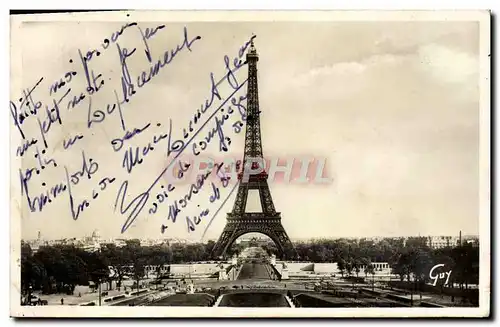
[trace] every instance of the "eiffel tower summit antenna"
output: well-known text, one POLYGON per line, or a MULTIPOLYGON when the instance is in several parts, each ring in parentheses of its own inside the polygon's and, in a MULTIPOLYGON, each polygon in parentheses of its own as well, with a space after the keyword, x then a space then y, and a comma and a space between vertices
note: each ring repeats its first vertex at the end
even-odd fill
MULTIPOLYGON (((261 173, 249 175, 247 180, 242 178, 242 173, 238 174, 240 182, 235 202, 232 211, 227 214, 226 225, 212 251, 212 257, 220 257, 225 255, 228 249, 236 239, 245 234, 254 232, 263 234, 271 238, 276 245, 280 255, 284 259, 289 249, 293 250, 293 246, 281 222, 281 212, 276 212, 267 180, 269 176, 264 169, 261 173), (249 190, 258 190, 262 212, 247 212, 246 207, 249 190)), ((252 166, 255 164, 254 159, 264 163, 260 122, 260 114, 258 93, 257 64, 259 57, 254 44, 254 35, 246 56, 248 67, 247 104, 247 121, 245 141, 243 167, 247 167, 244 163, 251 162, 252 166)))

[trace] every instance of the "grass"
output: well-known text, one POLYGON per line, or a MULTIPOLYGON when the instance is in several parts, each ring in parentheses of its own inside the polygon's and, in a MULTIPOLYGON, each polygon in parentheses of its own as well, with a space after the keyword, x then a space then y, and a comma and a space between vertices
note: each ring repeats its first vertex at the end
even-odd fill
POLYGON ((174 294, 158 302, 154 303, 154 306, 209 306, 214 299, 215 298, 207 294, 174 294))

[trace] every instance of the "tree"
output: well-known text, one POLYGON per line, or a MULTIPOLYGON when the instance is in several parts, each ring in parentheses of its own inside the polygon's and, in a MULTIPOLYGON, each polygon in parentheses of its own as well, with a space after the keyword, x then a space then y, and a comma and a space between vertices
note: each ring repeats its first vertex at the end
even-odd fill
POLYGON ((344 259, 340 259, 337 263, 337 267, 340 272, 342 277, 344 277, 344 275, 346 268, 346 263, 344 259))
POLYGON ((87 262, 81 258, 84 251, 73 246, 59 245, 57 246, 47 246, 41 247, 37 253, 33 257, 34 261, 38 263, 45 268, 46 274, 41 287, 45 293, 62 292, 72 294, 77 284, 85 285, 88 281, 87 270, 87 262))
POLYGON ((216 242, 211 240, 209 240, 206 244, 205 246, 207 254, 209 255, 211 254, 213 249, 215 246, 216 242))
POLYGON ((410 237, 408 238, 407 238, 405 247, 410 248, 417 249, 415 248, 422 249, 429 249, 427 245, 427 238, 425 237, 410 237))
POLYGON ((365 277, 367 277, 367 276, 371 271, 374 268, 371 262, 370 258, 366 257, 362 258, 360 260, 361 265, 364 267, 363 272, 365 273, 365 277))
POLYGON ((21 246, 21 292, 26 295, 31 289, 38 290, 42 288, 44 282, 47 278, 47 273, 42 263, 34 256, 30 246, 28 244, 22 243, 21 246))
POLYGON ((411 266, 412 261, 411 254, 411 253, 407 250, 402 253, 398 255, 398 259, 397 260, 392 267, 393 273, 394 273, 400 276, 401 281, 404 281, 405 277, 406 277, 408 281, 410 280, 411 266))
POLYGON ((85 253, 84 251, 73 246, 66 246, 61 249, 62 257, 63 258, 65 267, 64 268, 68 273, 64 274, 61 280, 62 284, 62 289, 65 293, 69 294, 73 294, 76 285, 84 285, 88 284, 88 264, 82 257, 85 253))
MULTIPOLYGON (((244 248, 245 247, 241 244, 236 244, 235 242, 227 249, 226 254, 226 256, 231 257, 234 255, 238 255, 244 248)), ((277 254, 277 251, 276 252, 277 254)))
POLYGON ((111 269, 110 280, 115 279, 117 282, 117 287, 120 288, 124 277, 130 273, 130 258, 126 249, 117 247, 115 244, 107 244, 101 248, 101 254, 104 258, 104 262, 108 264, 111 269))
POLYGON ((22 293, 27 293, 31 285, 34 281, 33 260, 32 252, 31 248, 28 244, 22 243, 21 246, 21 287, 22 293))
POLYGON ((145 266, 144 249, 136 242, 130 242, 124 247, 124 251, 128 254, 129 262, 131 266, 131 273, 136 283, 138 291, 140 286, 140 282, 145 274, 145 266))
POLYGON ((373 275, 375 274, 375 270, 373 265, 372 263, 368 263, 368 265, 367 263, 364 269, 365 276, 367 276, 369 274, 373 275))
POLYGON ((359 277, 359 272, 361 271, 361 267, 363 263, 362 262, 360 258, 355 258, 353 261, 353 268, 356 274, 356 277, 359 277))
POLYGON ((375 270, 373 264, 371 262, 367 261, 366 263, 365 261, 364 273, 366 278, 368 274, 371 274, 372 276, 372 286, 374 289, 374 280, 375 270))
POLYGON ((413 272, 415 276, 418 283, 425 283, 429 278, 429 272, 432 267, 433 262, 429 250, 425 249, 417 249, 413 254, 412 272, 413 272))
POLYGON ((285 245, 283 252, 283 257, 289 260, 298 260, 300 257, 297 251, 292 245, 288 244, 289 245, 285 245))
POLYGON ((352 272, 353 268, 353 263, 351 259, 350 259, 346 261, 345 269, 348 276, 350 276, 352 272))
POLYGON ((90 252, 92 253, 83 252, 81 255, 82 259, 87 263, 87 270, 88 280, 92 281, 95 285, 99 285, 102 281, 109 282, 109 288, 110 290, 112 285, 110 277, 110 272, 109 268, 100 252, 90 252))
POLYGON ((476 283, 476 285, 479 281, 479 248, 473 247, 469 244, 465 244, 454 248, 451 254, 452 258, 455 263, 454 271, 455 271, 454 278, 459 284, 462 289, 464 285, 467 289, 469 284, 476 283))

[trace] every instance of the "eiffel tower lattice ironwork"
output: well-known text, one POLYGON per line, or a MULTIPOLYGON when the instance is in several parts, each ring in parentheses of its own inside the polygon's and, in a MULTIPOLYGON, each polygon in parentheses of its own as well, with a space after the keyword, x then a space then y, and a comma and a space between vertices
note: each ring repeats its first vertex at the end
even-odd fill
MULTIPOLYGON (((228 213, 226 225, 212 251, 212 256, 217 257, 223 256, 236 239, 246 233, 255 232, 261 233, 271 238, 276 245, 280 255, 284 257, 288 249, 294 248, 281 222, 281 213, 276 212, 267 181, 268 175, 263 168, 259 174, 249 174, 245 180, 241 171, 238 176, 239 183, 237 195, 232 212, 228 213), (249 190, 255 190, 259 191, 262 212, 246 212, 246 207, 249 190)), ((252 40, 251 45, 246 56, 248 66, 247 105, 247 111, 245 143, 243 166, 252 165, 253 170, 260 170, 258 162, 263 162, 263 155, 260 122, 260 114, 258 96, 257 67, 258 55, 252 40)))

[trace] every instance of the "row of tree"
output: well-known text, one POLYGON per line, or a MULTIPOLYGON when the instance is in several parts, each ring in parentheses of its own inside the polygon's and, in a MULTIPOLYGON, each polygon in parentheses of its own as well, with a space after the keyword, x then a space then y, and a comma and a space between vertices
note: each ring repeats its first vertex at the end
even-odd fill
MULTIPOLYGON (((165 265, 198 261, 211 261, 211 251, 215 244, 212 240, 204 244, 181 244, 146 246, 141 246, 139 240, 130 240, 123 248, 112 244, 104 244, 98 252, 86 252, 82 249, 73 246, 61 245, 40 247, 35 254, 27 244, 22 244, 21 259, 21 279, 23 291, 27 291, 30 287, 35 290, 41 290, 46 293, 73 292, 76 285, 87 285, 90 281, 96 285, 100 282, 108 282, 110 289, 114 281, 119 288, 125 278, 133 278, 138 286, 140 280, 144 278, 146 265, 158 266, 158 277, 161 269, 165 265)), ((296 257, 304 261, 321 262, 337 262, 340 272, 347 275, 363 273, 367 275, 373 273, 372 262, 388 262, 393 272, 399 275, 402 280, 428 280, 428 273, 432 266, 441 262, 454 271, 453 276, 454 281, 460 284, 468 284, 477 283, 479 256, 478 248, 466 245, 433 250, 427 247, 423 239, 416 238, 405 241, 398 239, 385 239, 379 242, 367 240, 349 240, 345 239, 312 241, 293 244, 294 248, 286 250, 288 257, 296 257)), ((240 244, 234 244, 226 255, 231 256, 240 252, 244 247, 240 244)), ((269 254, 279 254, 273 243, 261 245, 269 254)))
POLYGON ((119 247, 113 244, 104 244, 98 252, 87 252, 80 248, 70 245, 41 246, 35 254, 27 243, 21 245, 21 275, 22 291, 27 292, 30 287, 34 290, 41 290, 45 293, 73 293, 76 285, 87 285, 92 281, 96 286, 100 282, 108 282, 110 290, 114 281, 119 288, 125 278, 133 278, 138 286, 140 280, 145 276, 145 265, 158 266, 158 272, 163 266, 174 263, 182 263, 207 260, 214 245, 214 241, 204 244, 181 244, 149 246, 141 246, 139 240, 129 240, 125 246, 119 247))
MULTIPOLYGON (((387 238, 376 242, 369 239, 353 239, 319 240, 294 244, 294 248, 286 249, 286 256, 299 258, 300 260, 316 262, 336 262, 342 275, 354 275, 359 276, 360 272, 367 275, 376 273, 372 263, 377 262, 388 263, 392 273, 399 275, 401 281, 413 281, 417 283, 424 283, 430 280, 430 271, 437 263, 445 266, 439 271, 441 272, 445 269, 453 272, 449 281, 450 286, 454 283, 467 287, 468 284, 478 284, 479 276, 479 247, 468 243, 436 249, 432 249, 428 246, 426 237, 415 237, 405 239, 401 238, 387 238)), ((279 254, 276 247, 273 243, 269 243, 263 247, 269 254, 279 254)))

